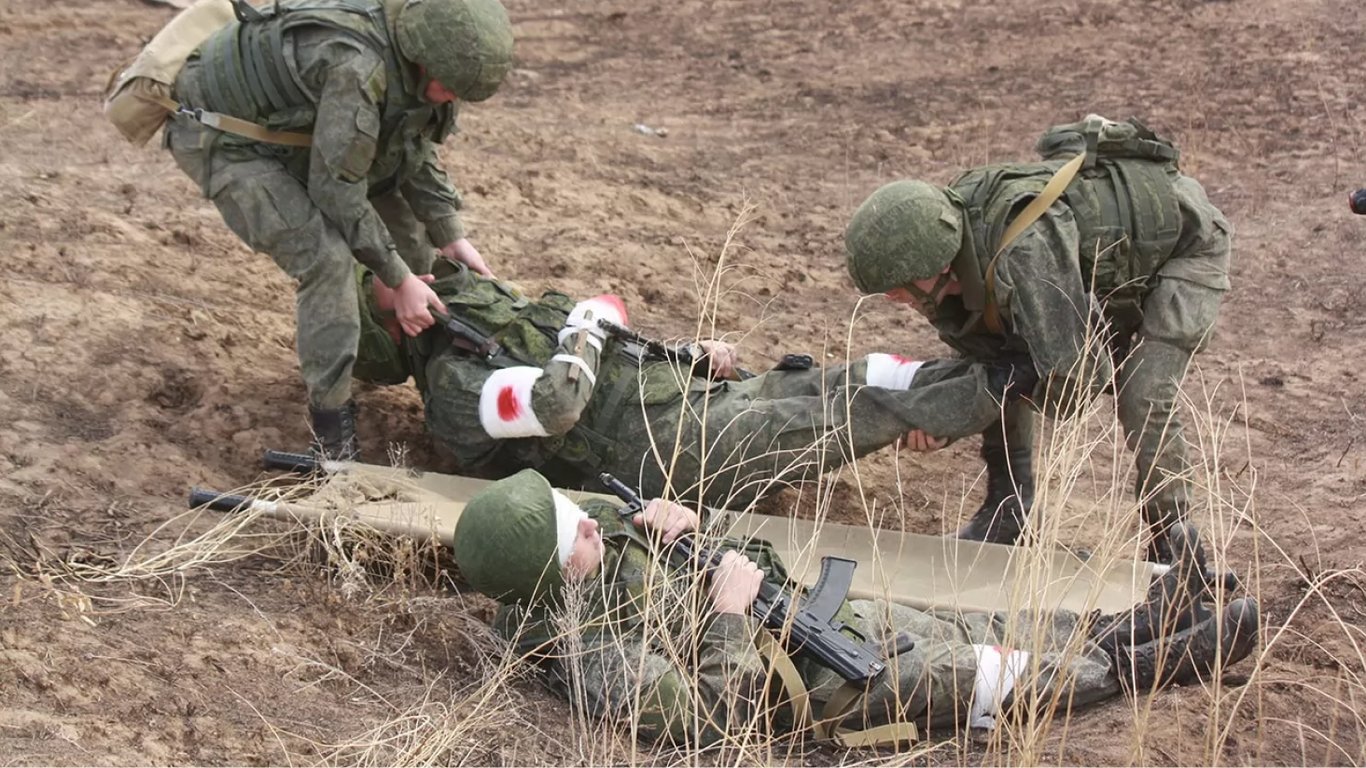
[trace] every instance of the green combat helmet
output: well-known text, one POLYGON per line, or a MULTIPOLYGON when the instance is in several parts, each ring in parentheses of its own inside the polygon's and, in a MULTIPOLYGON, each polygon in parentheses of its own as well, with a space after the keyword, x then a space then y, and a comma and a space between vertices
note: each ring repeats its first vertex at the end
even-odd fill
POLYGON ((495 93, 512 65, 513 35, 508 15, 499 0, 408 0, 400 12, 396 24, 398 42, 404 57, 424 67, 429 75, 465 101, 475 102, 487 99, 495 93))
POLYGON ((857 209, 846 231, 847 268, 858 289, 865 293, 883 293, 898 287, 909 287, 910 282, 935 277, 954 259, 962 241, 963 220, 961 214, 942 190, 923 181, 903 180, 887 184, 873 193, 857 209))
POLYGON ((462 576, 476 590, 502 602, 532 603, 546 597, 555 599, 564 583, 558 556, 555 503, 549 482, 537 472, 528 469, 496 482, 470 499, 460 516, 454 532, 453 556, 462 576))

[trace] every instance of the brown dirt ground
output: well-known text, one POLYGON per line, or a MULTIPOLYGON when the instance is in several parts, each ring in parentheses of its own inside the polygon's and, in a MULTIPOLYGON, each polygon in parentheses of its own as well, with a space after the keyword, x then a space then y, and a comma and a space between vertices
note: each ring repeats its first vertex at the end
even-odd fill
MULTIPOLYGON (((498 271, 533 289, 621 293, 639 326, 660 333, 687 334, 698 303, 694 275, 710 269, 727 230, 750 204, 754 219, 739 234, 717 326, 744 331, 743 350, 755 364, 790 348, 820 350, 854 312, 855 296, 843 274, 842 229, 854 206, 879 183, 909 174, 944 181, 966 164, 1028 155, 1039 129, 1090 112, 1142 116, 1184 146, 1186 166, 1238 227, 1233 291, 1201 368, 1217 412, 1232 420, 1228 480, 1256 478, 1257 522, 1288 553, 1261 571, 1266 622, 1278 627, 1306 591, 1292 560, 1313 572, 1366 558, 1366 388, 1356 364, 1366 356, 1366 221, 1348 214, 1342 195, 1364 181, 1361 4, 1338 0, 1046 0, 1006 3, 960 0, 574 2, 567 7, 508 0, 519 38, 519 67, 495 101, 469 109, 444 158, 466 193, 474 239, 498 271), (665 138, 633 131, 635 122, 668 129, 665 138)), ((192 576, 174 610, 81 602, 32 576, 32 548, 42 546, 50 561, 118 557, 181 509, 190 484, 229 488, 256 480, 261 449, 306 445, 303 393, 293 357, 291 286, 266 258, 242 247, 162 151, 128 147, 100 117, 98 96, 109 71, 169 19, 170 10, 134 0, 13 0, 0 6, 0 350, 0 531, 19 570, 0 574, 0 763, 286 763, 353 736, 416 703, 435 674, 437 695, 454 696, 481 661, 459 598, 420 600, 388 590, 362 600, 343 600, 325 577, 252 559, 192 576)), ((1238 713, 1220 762, 1358 762, 1364 753, 1347 712, 1301 682, 1331 691, 1353 646, 1331 620, 1336 611, 1359 640, 1361 590, 1349 581, 1313 600, 1266 662, 1257 705, 1238 713)), ((1203 691, 1162 693, 1136 758, 1129 708, 1119 702, 1077 719, 1059 761, 1108 764, 1201 762, 1211 714, 1203 691)), ((415 392, 363 391, 365 450, 377 457, 387 442, 406 444, 415 465, 444 468, 421 427, 415 392)), ((977 470, 971 444, 926 457, 901 456, 915 530, 940 531, 939 501, 977 470)), ((572 761, 553 735, 564 710, 530 684, 524 725, 492 736, 471 762, 572 761)), ((886 349, 928 355, 941 349, 923 325, 871 301, 853 352, 886 349)), ((1230 550, 1235 563, 1251 556, 1252 536, 1243 533, 1230 550)), ((891 478, 892 458, 869 462, 874 481, 891 478)))

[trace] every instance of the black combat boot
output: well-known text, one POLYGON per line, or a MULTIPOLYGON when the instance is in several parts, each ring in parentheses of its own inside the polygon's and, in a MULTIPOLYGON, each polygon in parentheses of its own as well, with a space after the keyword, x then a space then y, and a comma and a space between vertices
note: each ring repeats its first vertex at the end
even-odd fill
POLYGON ((956 534, 956 538, 1011 545, 1017 541, 1023 530, 1033 499, 1032 446, 1027 444, 1007 447, 984 441, 980 454, 987 467, 986 498, 974 515, 956 534))
MULTIPOLYGON (((1173 564, 1181 554, 1171 534, 1174 528, 1182 524, 1188 518, 1187 507, 1184 503, 1179 503, 1169 508, 1164 508, 1152 503, 1143 505, 1142 514, 1150 536, 1147 554, 1148 561, 1163 564, 1173 564)), ((1212 589, 1219 584, 1226 593, 1238 590, 1242 584, 1233 572, 1217 573, 1204 564, 1202 548, 1202 569, 1206 585, 1212 589)))
POLYGON ((1141 646, 1154 640, 1186 629, 1210 617, 1213 613, 1203 602, 1206 592, 1206 556, 1197 531, 1189 524, 1179 523, 1171 526, 1167 535, 1176 559, 1169 570, 1149 587, 1145 602, 1128 611, 1100 617, 1093 626, 1091 639, 1112 656, 1120 646, 1141 646))
POLYGON ((360 457, 356 432, 356 426, 358 407, 353 399, 336 409, 318 409, 310 406, 310 412, 314 437, 312 450, 321 460, 346 461, 359 461, 360 457))
POLYGON ((1133 691, 1139 693, 1174 684, 1187 684, 1207 677, 1214 671, 1216 663, 1228 666, 1246 657, 1256 645, 1259 626, 1259 612, 1257 602, 1251 597, 1233 601, 1220 612, 1180 632, 1137 646, 1119 646, 1113 657, 1121 684, 1133 691))
POLYGON ((1165 505, 1149 502, 1143 505, 1141 510, 1142 518, 1146 526, 1149 539, 1147 558, 1149 562, 1168 564, 1175 562, 1177 553, 1173 548, 1169 533, 1173 527, 1187 519, 1187 508, 1185 504, 1165 505))

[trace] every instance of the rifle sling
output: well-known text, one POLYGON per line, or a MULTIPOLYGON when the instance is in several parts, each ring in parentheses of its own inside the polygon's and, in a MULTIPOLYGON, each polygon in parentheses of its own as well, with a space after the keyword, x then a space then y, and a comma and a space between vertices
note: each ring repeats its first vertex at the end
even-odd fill
POLYGON ((1004 335, 1005 327, 995 299, 995 276, 998 263, 1006 249, 1031 225, 1037 221, 1060 197, 1085 162, 1087 154, 1082 152, 1063 166, 1052 176, 1043 189, 1008 226, 1001 238, 994 255, 988 264, 985 275, 985 292, 986 296, 982 319, 988 330, 997 335, 1004 335))
POLYGON ((760 628, 755 637, 756 647, 778 677, 793 711, 794 727, 798 730, 810 730, 818 740, 847 748, 872 747, 892 747, 902 743, 913 743, 919 740, 918 727, 912 722, 895 722, 860 730, 840 729, 839 725, 852 710, 857 700, 868 692, 865 687, 849 682, 842 684, 824 705, 819 722, 812 720, 810 694, 788 653, 766 628, 760 628))

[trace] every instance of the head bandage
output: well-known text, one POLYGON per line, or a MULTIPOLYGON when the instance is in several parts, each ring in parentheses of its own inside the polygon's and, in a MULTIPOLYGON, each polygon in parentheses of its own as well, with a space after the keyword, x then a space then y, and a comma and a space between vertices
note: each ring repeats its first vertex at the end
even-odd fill
POLYGON ((559 491, 552 489, 555 511, 558 561, 562 569, 566 566, 578 534, 579 523, 588 518, 587 514, 573 501, 559 491))

